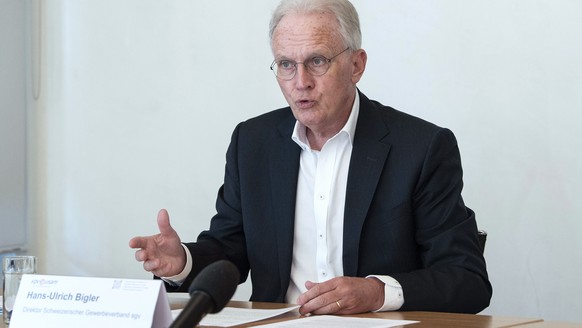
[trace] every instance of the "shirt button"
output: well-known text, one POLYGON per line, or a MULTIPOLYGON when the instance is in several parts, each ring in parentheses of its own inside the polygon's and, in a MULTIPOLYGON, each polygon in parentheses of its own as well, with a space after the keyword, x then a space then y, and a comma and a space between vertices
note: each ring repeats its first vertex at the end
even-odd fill
POLYGON ((320 195, 319 198, 320 200, 324 200, 325 199, 325 195, 320 195))

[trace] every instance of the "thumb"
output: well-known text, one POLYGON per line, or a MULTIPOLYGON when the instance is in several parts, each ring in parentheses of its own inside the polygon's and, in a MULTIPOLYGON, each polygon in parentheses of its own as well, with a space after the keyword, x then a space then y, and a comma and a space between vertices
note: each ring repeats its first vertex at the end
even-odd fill
POLYGON ((309 281, 309 280, 305 282, 305 287, 309 290, 318 284, 311 281, 309 281))
POLYGON ((167 211, 168 210, 162 209, 158 212, 157 221, 158 227, 161 234, 164 235, 175 233, 174 229, 171 227, 170 222, 169 215, 167 211))

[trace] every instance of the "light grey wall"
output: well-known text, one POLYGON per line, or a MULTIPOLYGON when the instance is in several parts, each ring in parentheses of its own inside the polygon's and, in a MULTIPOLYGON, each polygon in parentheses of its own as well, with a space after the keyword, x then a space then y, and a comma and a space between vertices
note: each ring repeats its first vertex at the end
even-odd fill
POLYGON ((26 76, 25 67, 26 53, 25 48, 26 14, 25 3, 18 0, 1 0, 0 5, 0 251, 5 251, 23 248, 27 243, 26 198, 26 175, 27 171, 26 158, 26 121, 27 117, 26 104, 26 76))
MULTIPOLYGON (((35 163, 31 171, 36 250, 44 273, 119 277, 150 278, 134 260, 127 243, 132 236, 156 233, 155 215, 160 208, 168 208, 174 227, 189 241, 208 225, 223 172, 225 151, 236 122, 286 104, 268 67, 272 59, 268 45, 267 24, 276 1, 182 1, 127 0, 83 1, 47 0, 43 2, 42 94, 30 107, 35 163)), ((495 293, 487 314, 542 317, 548 320, 582 321, 581 294, 582 257, 577 254, 582 244, 576 233, 581 229, 582 204, 578 200, 582 186, 582 133, 579 128, 582 104, 582 45, 582 22, 579 18, 582 2, 565 0, 491 1, 373 1, 353 0, 361 15, 365 49, 369 55, 368 69, 359 87, 370 97, 452 129, 459 139, 465 172, 465 202, 476 211, 480 227, 490 232, 486 255, 495 293)), ((239 300, 248 297, 248 283, 237 292, 239 300)))

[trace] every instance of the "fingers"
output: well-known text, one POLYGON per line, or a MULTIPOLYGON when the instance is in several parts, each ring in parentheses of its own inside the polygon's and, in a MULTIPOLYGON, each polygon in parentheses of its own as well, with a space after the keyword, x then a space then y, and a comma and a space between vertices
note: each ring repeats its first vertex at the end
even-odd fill
POLYGON ((155 274, 156 270, 158 270, 160 265, 160 261, 158 259, 154 259, 152 260, 144 261, 143 263, 143 267, 145 271, 151 272, 155 274))
MULTIPOLYGON (((159 266, 159 260, 155 259, 148 259, 148 253, 146 249, 145 248, 141 248, 135 252, 135 259, 139 262, 143 262, 143 267, 146 271, 150 272, 157 269, 159 266)), ((131 240, 137 240, 137 238, 141 238, 142 237, 138 237, 133 239, 131 240)), ((130 247, 132 244, 130 240, 130 242, 130 247)), ((137 247, 133 247, 135 248, 139 248, 139 246, 137 247)))
MULTIPOLYGON (((163 266, 168 264, 173 260, 169 257, 164 257, 164 258, 157 256, 154 254, 149 252, 145 249, 141 249, 135 252, 135 259, 139 262, 143 262, 143 266, 144 270, 152 273, 159 276, 167 276, 168 269, 163 266)), ((173 273, 169 276, 174 275, 173 273)))
POLYGON ((334 279, 324 282, 320 283, 316 283, 309 281, 305 281, 305 286, 308 291, 303 294, 299 296, 298 302, 304 303, 314 298, 327 293, 334 291, 337 287, 336 281, 334 279))
POLYGON ((136 261, 143 262, 143 268, 148 271, 158 276, 172 276, 178 274, 184 269, 186 262, 186 253, 182 245, 179 237, 175 230, 171 227, 168 213, 164 208, 158 212, 157 218, 157 222, 160 233, 151 236, 143 237, 134 237, 128 242, 131 248, 136 249, 135 256, 136 261))
POLYGON ((305 286, 307 289, 308 290, 312 289, 313 287, 317 285, 318 284, 310 281, 306 281, 305 284, 305 286))
POLYGON ((317 315, 328 314, 347 314, 351 312, 345 312, 342 304, 342 300, 333 301, 329 298, 320 297, 303 305, 299 309, 299 313, 302 315, 306 315, 313 314, 317 315))
POLYGON ((306 282, 305 286, 308 290, 297 298, 297 304, 301 305, 299 311, 302 315, 311 314, 350 314, 367 312, 378 309, 382 306, 384 299, 384 286, 382 282, 375 278, 337 277, 321 283, 306 282))
MULTIPOLYGON (((135 253, 135 257, 136 261, 141 262, 143 262, 143 266, 146 271, 150 271, 150 272, 157 269, 159 265, 159 260, 155 259, 150 259, 148 253, 148 251, 144 245, 143 249, 140 245, 139 247, 139 242, 135 241, 137 242, 133 243, 136 247, 132 247, 135 248, 139 248, 135 253)), ((143 237, 136 237, 130 241, 130 248, 132 245, 132 241, 137 240, 138 240, 143 237)))
POLYGON ((171 226, 168 212, 164 209, 162 209, 158 212, 157 221, 157 222, 159 230, 162 235, 166 235, 175 233, 174 229, 171 226))
POLYGON ((147 244, 147 240, 146 237, 133 237, 129 242, 129 247, 133 249, 140 248, 145 248, 147 244))
POLYGON ((135 253, 135 259, 139 262, 144 262, 143 266, 146 271, 153 271, 159 268, 161 262, 159 258, 160 254, 160 242, 163 242, 165 237, 177 235, 169 223, 169 216, 166 210, 163 209, 159 211, 157 219, 158 227, 160 230, 160 234, 144 237, 141 236, 132 238, 129 242, 129 248, 137 249, 135 253))
MULTIPOLYGON (((177 235, 175 231, 171 226, 169 220, 169 214, 165 209, 161 209, 158 214, 157 219, 158 228, 162 236, 177 235)), ((129 247, 134 249, 139 248, 147 248, 148 244, 149 244, 150 240, 153 236, 147 237, 136 237, 132 238, 129 242, 129 247)))
POLYGON ((325 314, 340 313, 342 309, 341 304, 338 302, 340 298, 339 294, 336 290, 336 285, 334 279, 321 283, 316 283, 309 281, 305 282, 305 287, 309 290, 298 297, 297 304, 301 305, 299 312, 304 315, 309 313, 312 314, 325 314))
POLYGON ((138 262, 142 262, 148 260, 148 255, 147 250, 143 249, 140 249, 135 252, 135 258, 138 262))

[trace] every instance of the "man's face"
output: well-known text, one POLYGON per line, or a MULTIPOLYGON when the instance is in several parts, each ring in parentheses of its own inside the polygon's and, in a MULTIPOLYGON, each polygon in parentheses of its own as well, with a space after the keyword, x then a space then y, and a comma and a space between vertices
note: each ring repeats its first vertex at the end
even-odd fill
MULTIPOLYGON (((333 59, 327 72, 320 76, 313 76, 302 63, 297 65, 297 70, 294 77, 288 81, 277 79, 281 89, 296 118, 315 134, 332 136, 340 130, 348 119, 356 92, 355 85, 362 75, 365 64, 365 52, 361 50, 354 53, 349 49, 333 59)), ((330 58, 343 51, 346 47, 342 41, 338 31, 339 25, 333 15, 323 13, 305 15, 293 14, 286 15, 279 23, 273 34, 272 49, 276 60, 288 60, 301 63, 315 56, 330 58)))

